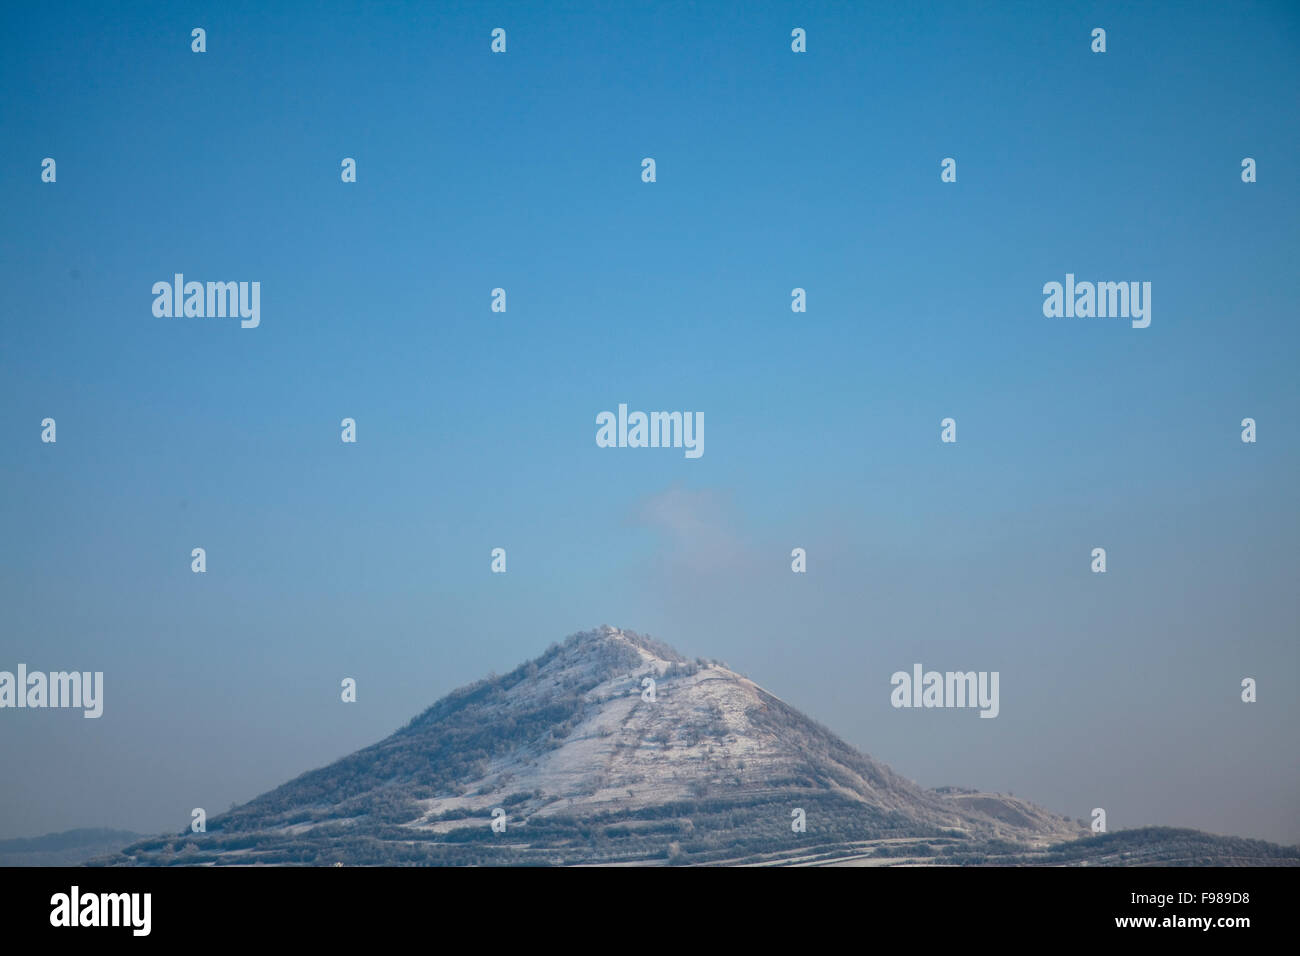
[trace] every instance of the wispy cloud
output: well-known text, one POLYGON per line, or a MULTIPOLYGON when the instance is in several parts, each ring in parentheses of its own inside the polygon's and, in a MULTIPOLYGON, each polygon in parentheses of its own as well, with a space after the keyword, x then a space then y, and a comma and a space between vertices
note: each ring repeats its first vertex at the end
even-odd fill
POLYGON ((730 492, 712 489, 690 489, 678 484, 664 490, 644 497, 633 506, 632 524, 656 531, 663 543, 661 556, 671 569, 687 570, 693 573, 732 571, 754 560, 753 550, 742 536, 741 525, 730 492))

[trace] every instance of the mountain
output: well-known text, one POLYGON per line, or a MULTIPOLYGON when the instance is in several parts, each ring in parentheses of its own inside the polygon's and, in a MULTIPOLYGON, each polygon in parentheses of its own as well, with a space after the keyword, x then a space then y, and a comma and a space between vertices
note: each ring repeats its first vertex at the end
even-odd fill
MULTIPOLYGON (((717 662, 688 660, 666 645, 628 631, 605 627, 574 635, 505 676, 488 678, 449 694, 387 739, 304 775, 209 821, 207 833, 145 839, 100 862, 119 865, 198 864, 443 864, 834 863, 870 865, 935 862, 1089 863, 1085 826, 1013 797, 957 789, 925 790, 853 748, 761 687, 717 662), (795 811, 802 811, 807 830, 794 832, 795 811), (494 832, 493 814, 504 820, 505 832, 494 832)), ((1125 840, 1112 833, 1102 852, 1110 862, 1124 862, 1125 840)), ((1267 854, 1249 841, 1238 841, 1237 859, 1267 854)), ((1149 838, 1145 862, 1172 838, 1149 838)))
POLYGON ((65 866, 74 865, 115 852, 142 839, 143 834, 122 830, 99 828, 82 828, 30 838, 0 840, 0 867, 19 866, 65 866))

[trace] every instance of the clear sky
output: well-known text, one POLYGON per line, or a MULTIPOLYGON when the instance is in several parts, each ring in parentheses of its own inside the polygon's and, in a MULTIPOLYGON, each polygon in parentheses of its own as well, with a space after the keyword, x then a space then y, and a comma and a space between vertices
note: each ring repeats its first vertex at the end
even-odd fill
POLYGON ((918 783, 1010 791, 1074 817, 1104 806, 1111 829, 1159 823, 1300 842, 1297 310, 1300 7, 1290 3, 565 4, 6 4, 0 23, 0 669, 104 671, 104 712, 0 710, 0 838, 92 825, 173 831, 382 737, 454 687, 514 666, 570 633, 606 622, 653 635, 689 654, 720 658, 918 783), (918 661, 930 669, 1000 671, 1001 714, 891 708, 889 676, 918 661), (179 272, 194 280, 261 282, 261 323, 153 316, 151 286, 179 272), (706 452, 596 447, 595 415, 618 407, 703 412, 706 452), (1152 282, 1151 322, 1043 316, 1043 283, 1082 280, 1152 282), (340 702, 340 680, 358 680, 357 704, 340 702), (507 549, 507 574, 490 573, 492 548, 507 549), (791 548, 807 549, 807 574, 791 573, 791 548), (1092 548, 1107 548, 1107 573, 1090 573, 1092 548), (489 52, 492 28, 507 29, 507 53, 489 52), (1258 703, 1239 700, 1245 676, 1258 679, 1258 703), (207 53, 191 53, 191 28, 207 29, 207 53), (957 443, 940 443, 942 418, 957 420, 957 443), (206 548, 207 573, 190 572, 192 548, 206 548), (1241 182, 1242 157, 1257 160, 1258 182, 1241 182), (791 312, 792 288, 807 289, 807 313, 791 312), (1258 442, 1240 441, 1242 418, 1257 420, 1258 442), (357 420, 357 443, 340 441, 342 418, 357 420), (1107 30, 1107 52, 1090 52, 1092 28, 1107 30), (357 160, 357 182, 340 182, 342 158, 357 160), (57 444, 41 443, 43 418, 57 420, 57 444), (957 160, 957 182, 939 181, 944 157, 957 160), (507 289, 507 312, 489 310, 494 287, 507 289), (57 182, 41 182, 42 158, 57 160, 57 182), (657 182, 641 182, 642 158, 657 160, 657 182), (807 53, 791 52, 793 28, 807 30, 807 53))

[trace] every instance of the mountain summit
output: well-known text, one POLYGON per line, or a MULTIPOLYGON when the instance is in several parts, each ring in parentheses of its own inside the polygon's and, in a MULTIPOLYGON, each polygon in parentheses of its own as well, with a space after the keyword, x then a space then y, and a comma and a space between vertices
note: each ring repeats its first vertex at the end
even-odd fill
POLYGON ((663 643, 627 630, 606 627, 574 635, 514 671, 454 691, 386 739, 287 783, 208 822, 208 832, 145 840, 106 862, 122 864, 502 864, 864 862, 982 862, 991 855, 1039 854, 1087 835, 1082 825, 1008 796, 953 790, 924 790, 851 746, 751 681, 716 662, 687 659, 663 643))

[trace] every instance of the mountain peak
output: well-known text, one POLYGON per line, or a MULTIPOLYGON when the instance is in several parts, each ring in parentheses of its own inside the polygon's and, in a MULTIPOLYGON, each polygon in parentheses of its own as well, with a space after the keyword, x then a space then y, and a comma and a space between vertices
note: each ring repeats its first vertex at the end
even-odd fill
POLYGON ((592 630, 574 634, 566 639, 565 646, 571 646, 584 650, 594 647, 609 646, 628 646, 638 651, 647 663, 686 663, 687 659, 674 648, 647 635, 609 625, 602 625, 592 630))

